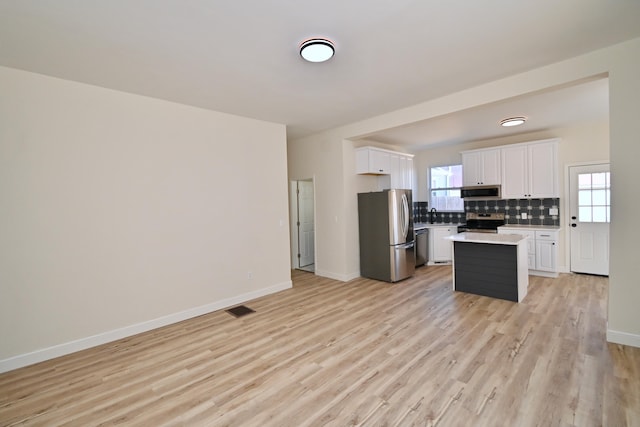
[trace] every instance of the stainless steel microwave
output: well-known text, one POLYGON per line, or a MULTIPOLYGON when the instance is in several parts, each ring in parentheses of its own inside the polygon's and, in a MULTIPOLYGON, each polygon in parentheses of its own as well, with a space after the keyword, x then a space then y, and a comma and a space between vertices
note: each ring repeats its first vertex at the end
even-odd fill
POLYGON ((501 199, 501 185, 485 185, 483 186, 479 186, 465 187, 461 188, 461 197, 466 200, 476 200, 501 199))

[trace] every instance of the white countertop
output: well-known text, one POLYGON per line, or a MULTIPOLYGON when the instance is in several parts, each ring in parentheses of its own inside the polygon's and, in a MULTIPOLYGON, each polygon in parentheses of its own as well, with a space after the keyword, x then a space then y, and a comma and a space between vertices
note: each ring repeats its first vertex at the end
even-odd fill
POLYGON ((505 224, 504 226, 500 226, 497 228, 512 229, 534 230, 553 231, 557 231, 561 229, 561 226, 536 225, 529 225, 509 224, 505 224))
POLYGON ((427 228, 431 228, 450 227, 457 227, 462 224, 458 223, 414 223, 414 229, 417 230, 427 228))
POLYGON ((529 237, 516 234, 504 234, 488 233, 464 232, 455 235, 444 237, 442 238, 458 242, 481 243, 493 244, 516 245, 525 241, 529 237))

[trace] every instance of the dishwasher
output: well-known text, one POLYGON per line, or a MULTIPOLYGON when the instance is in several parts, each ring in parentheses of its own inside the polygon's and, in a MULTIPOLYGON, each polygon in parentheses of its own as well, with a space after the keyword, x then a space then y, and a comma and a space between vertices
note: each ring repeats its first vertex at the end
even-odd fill
POLYGON ((414 230, 415 254, 416 261, 415 265, 418 266, 424 265, 428 260, 428 228, 421 228, 423 229, 414 230))

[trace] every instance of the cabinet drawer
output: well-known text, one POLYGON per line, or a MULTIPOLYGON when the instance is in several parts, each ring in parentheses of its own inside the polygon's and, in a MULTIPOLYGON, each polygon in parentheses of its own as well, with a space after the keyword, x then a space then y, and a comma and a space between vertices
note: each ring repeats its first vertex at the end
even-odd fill
POLYGON ((529 237, 531 239, 536 239, 536 234, 535 236, 536 231, 532 230, 527 230, 515 228, 501 227, 498 228, 498 233, 501 234, 518 234, 520 235, 529 237))
POLYGON ((538 240, 550 240, 557 241, 558 239, 558 231, 550 231, 536 230, 535 233, 535 239, 538 240))

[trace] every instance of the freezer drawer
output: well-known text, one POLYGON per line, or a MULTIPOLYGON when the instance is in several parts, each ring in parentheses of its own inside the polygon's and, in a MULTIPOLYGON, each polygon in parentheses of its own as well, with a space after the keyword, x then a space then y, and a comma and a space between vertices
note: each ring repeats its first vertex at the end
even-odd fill
POLYGON ((412 276, 415 272, 415 250, 414 241, 406 244, 393 246, 390 249, 390 260, 391 268, 390 270, 391 276, 388 281, 396 282, 412 276))

